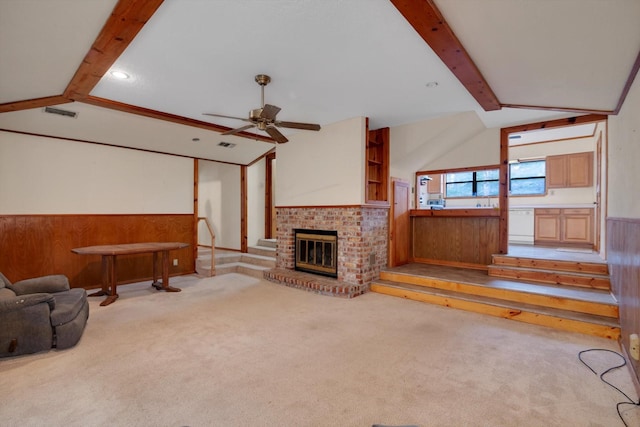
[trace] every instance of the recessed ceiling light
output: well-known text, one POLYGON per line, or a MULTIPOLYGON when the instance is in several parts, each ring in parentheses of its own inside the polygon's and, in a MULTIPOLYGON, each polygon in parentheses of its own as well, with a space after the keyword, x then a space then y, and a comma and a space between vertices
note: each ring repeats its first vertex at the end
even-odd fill
POLYGON ((432 81, 425 84, 427 85, 424 85, 428 88, 434 88, 438 86, 438 82, 436 81, 432 81))
POLYGON ((227 142, 222 141, 224 142, 219 142, 218 145, 219 146, 227 148, 231 148, 235 147, 236 144, 227 142))
POLYGON ((196 137, 191 139, 193 140, 191 141, 195 142, 199 142, 200 140, 201 139, 196 137))
POLYGON ((110 72, 110 74, 114 77, 118 79, 127 79, 130 77, 129 74, 126 73, 122 71, 115 70, 110 72))

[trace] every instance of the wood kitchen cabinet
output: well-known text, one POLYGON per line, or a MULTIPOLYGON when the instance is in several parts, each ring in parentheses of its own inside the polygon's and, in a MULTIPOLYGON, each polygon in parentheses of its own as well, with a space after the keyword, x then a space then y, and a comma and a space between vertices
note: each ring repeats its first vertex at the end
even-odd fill
POLYGON ((546 172, 547 188, 587 187, 593 186, 593 152, 584 152, 563 155, 549 156, 546 159, 546 172))
POLYGON ((543 243, 560 243, 561 239, 561 227, 560 223, 561 209, 535 209, 534 214, 534 244, 543 243))
POLYGON ((442 174, 432 174, 434 175, 429 175, 431 179, 427 183, 427 192, 430 194, 441 194, 442 192, 442 174))
POLYGON ((375 130, 370 130, 367 132, 366 155, 366 199, 367 203, 388 203, 389 161, 389 127, 375 130))
POLYGON ((593 209, 585 208, 549 209, 534 209, 534 243, 545 245, 571 245, 592 247, 594 242, 593 217, 593 209))

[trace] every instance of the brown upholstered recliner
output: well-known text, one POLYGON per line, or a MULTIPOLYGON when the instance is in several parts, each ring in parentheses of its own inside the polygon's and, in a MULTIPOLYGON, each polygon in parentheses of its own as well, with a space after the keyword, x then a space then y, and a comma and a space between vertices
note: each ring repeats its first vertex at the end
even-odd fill
POLYGON ((24 280, 12 283, 0 272, 0 357, 6 357, 39 352, 53 348, 62 349, 72 347, 81 339, 89 314, 89 307, 86 291, 80 288, 70 288, 68 278, 63 275, 53 275, 24 280))

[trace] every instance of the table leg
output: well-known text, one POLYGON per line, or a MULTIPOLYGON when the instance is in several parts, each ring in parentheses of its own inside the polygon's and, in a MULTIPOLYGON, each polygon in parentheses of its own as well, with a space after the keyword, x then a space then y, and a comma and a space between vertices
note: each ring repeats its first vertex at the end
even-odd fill
MULTIPOLYGON (((169 251, 165 249, 162 253, 162 283, 160 284, 156 282, 152 284, 157 290, 161 290, 169 292, 180 292, 182 289, 169 286, 169 251)), ((155 275, 157 264, 157 253, 154 252, 154 282, 155 280, 155 275)))
POLYGON ((101 290, 87 295, 90 296, 101 296, 110 295, 109 290, 109 255, 103 255, 101 265, 101 290))
POLYGON ((105 300, 101 302, 100 306, 105 306, 111 304, 119 297, 117 293, 116 270, 116 255, 102 255, 102 290, 90 294, 87 296, 108 296, 105 300))
POLYGON ((99 305, 106 306, 114 302, 120 296, 117 294, 117 290, 116 259, 117 259, 116 255, 111 255, 110 272, 110 291, 109 296, 99 305))
POLYGON ((155 284, 159 284, 158 279, 158 254, 157 252, 153 252, 153 283, 155 284))

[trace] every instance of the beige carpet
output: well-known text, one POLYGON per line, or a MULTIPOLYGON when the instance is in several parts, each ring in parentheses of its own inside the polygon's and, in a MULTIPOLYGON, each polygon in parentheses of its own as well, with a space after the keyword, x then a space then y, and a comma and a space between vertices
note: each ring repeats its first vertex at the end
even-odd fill
MULTIPOLYGON (((72 349, 0 360, 0 425, 7 426, 369 426, 373 424, 433 426, 622 426, 614 405, 624 399, 578 361, 577 352, 594 347, 619 350, 616 342, 371 293, 349 300, 320 296, 235 273, 208 279, 186 276, 172 279, 172 284, 183 289, 181 293, 159 293, 146 283, 119 287, 120 299, 109 307, 99 307, 100 298, 92 299, 89 323, 80 344, 72 349)), ((619 362, 613 354, 591 354, 586 357, 599 373, 619 362)), ((627 367, 609 375, 609 379, 636 399, 627 367)), ((637 407, 628 407, 625 415, 629 426, 640 425, 637 407)))

